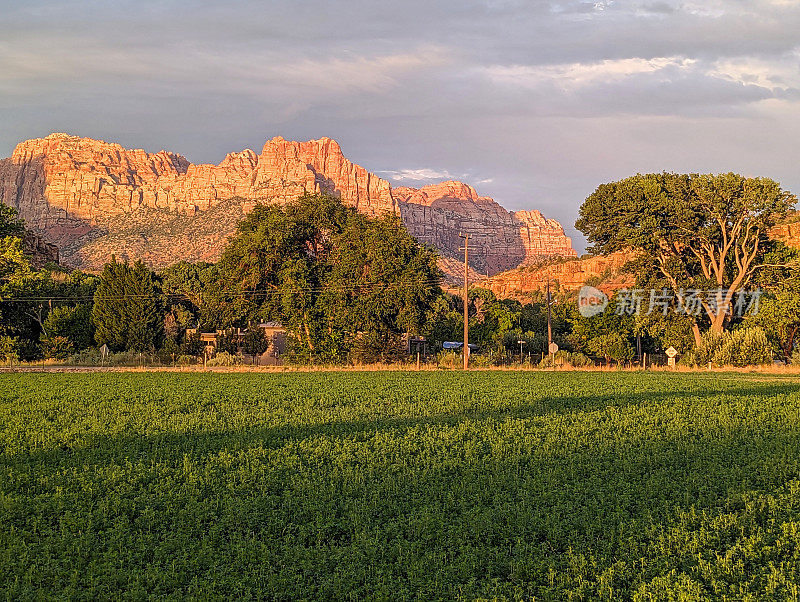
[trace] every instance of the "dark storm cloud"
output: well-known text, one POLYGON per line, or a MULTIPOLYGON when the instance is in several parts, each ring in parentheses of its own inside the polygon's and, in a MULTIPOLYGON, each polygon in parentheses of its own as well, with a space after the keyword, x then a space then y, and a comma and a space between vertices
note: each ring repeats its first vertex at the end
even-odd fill
POLYGON ((372 170, 415 185, 444 176, 464 179, 513 209, 539 208, 571 228, 580 202, 598 183, 639 171, 670 169, 701 171, 733 170, 770 176, 797 190, 797 137, 800 133, 799 2, 787 0, 665 1, 600 1, 374 2, 102 2, 0 2, 0 155, 8 155, 18 140, 63 130, 154 150, 169 148, 186 154, 193 161, 219 161, 226 152, 246 147, 258 148, 274 134, 301 140, 326 135, 340 140, 348 157, 372 170))

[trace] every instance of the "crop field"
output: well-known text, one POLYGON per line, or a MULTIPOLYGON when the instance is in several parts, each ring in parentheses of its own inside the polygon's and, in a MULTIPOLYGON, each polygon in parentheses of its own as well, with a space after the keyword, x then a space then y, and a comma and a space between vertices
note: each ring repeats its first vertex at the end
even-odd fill
POLYGON ((800 597, 800 379, 786 376, 722 373, 341 372, 265 374, 164 373, 0 374, 0 599, 197 598, 387 600, 479 599, 796 600, 800 597))

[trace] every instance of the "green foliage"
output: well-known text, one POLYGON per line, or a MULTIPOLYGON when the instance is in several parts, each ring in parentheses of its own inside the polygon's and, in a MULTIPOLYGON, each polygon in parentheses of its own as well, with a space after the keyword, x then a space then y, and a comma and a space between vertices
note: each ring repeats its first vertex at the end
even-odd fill
POLYGON ((543 368, 565 366, 578 368, 594 366, 594 362, 589 357, 582 353, 578 352, 572 352, 560 350, 554 354, 548 354, 540 361, 539 366, 543 368))
POLYGON ((215 349, 217 353, 226 353, 232 355, 236 355, 239 351, 240 338, 236 329, 231 328, 220 332, 217 334, 215 342, 215 349))
POLYGON ((603 358, 608 362, 613 361, 619 364, 631 361, 635 354, 634 350, 625 338, 618 332, 611 333, 598 336, 591 339, 587 342, 586 347, 590 354, 603 358))
POLYGON ((0 374, 0 542, 0 596, 4 599, 103 599, 122 593, 134 598, 515 600, 791 600, 800 586, 800 384, 765 375, 654 373, 444 372, 393 372, 254 374, 160 373, 0 374))
POLYGON ((405 343, 400 335, 394 334, 386 338, 382 337, 372 330, 358 335, 352 343, 349 353, 349 362, 358 365, 377 363, 395 363, 408 360, 409 356, 405 343))
POLYGON ((344 361, 356 340, 372 344, 371 353, 378 354, 390 347, 393 339, 404 332, 420 333, 423 329, 431 306, 440 293, 435 253, 419 245, 394 215, 372 220, 343 205, 339 198, 324 195, 306 195, 286 206, 257 206, 243 221, 216 268, 216 280, 204 293, 205 305, 227 309, 227 314, 217 310, 217 322, 225 327, 263 320, 279 320, 290 333, 290 356, 297 361, 344 361))
POLYGON ((244 353, 253 356, 260 355, 264 353, 268 350, 270 342, 267 338, 263 329, 257 326, 252 326, 246 330, 242 339, 242 348, 244 353))
POLYGON ((0 238, 11 237, 21 238, 24 233, 24 224, 22 220, 18 218, 18 212, 13 208, 0 202, 0 238))
POLYGON ((773 360, 771 346, 763 329, 759 327, 739 328, 732 332, 719 332, 709 331, 703 335, 701 346, 685 354, 681 363, 688 365, 705 365, 709 363, 719 366, 734 366, 741 367, 753 365, 771 364, 773 360))
POLYGON ((773 351, 786 361, 790 360, 799 341, 798 333, 800 329, 800 291, 795 283, 791 282, 773 295, 765 295, 760 299, 758 314, 746 318, 745 322, 746 326, 759 326, 764 330, 768 337, 773 351))
POLYGON ((210 367, 225 367, 234 366, 236 362, 236 356, 226 351, 221 351, 216 353, 213 357, 206 362, 206 365, 210 367))
POLYGON ((19 339, 5 335, 0 335, 0 361, 7 362, 19 360, 20 352, 19 339))
POLYGON ((64 336, 52 335, 43 339, 41 343, 42 344, 43 354, 46 358, 53 358, 61 360, 66 359, 75 352, 75 347, 70 339, 64 336))
POLYGON ((191 356, 198 356, 203 353, 206 345, 202 340, 199 332, 195 332, 186 336, 180 347, 181 354, 191 356))
MULTIPOLYGON (((638 253, 636 272, 639 283, 668 287, 678 297, 684 289, 723 289, 726 301, 730 301, 737 290, 747 287, 756 268, 764 264, 765 255, 773 246, 768 239, 768 231, 796 201, 794 195, 781 189, 779 184, 767 178, 747 178, 733 173, 714 175, 661 173, 634 176, 618 182, 601 185, 582 205, 576 227, 585 233, 595 252, 634 251, 638 253)), ((720 330, 728 323, 728 313, 707 305, 705 309, 712 329, 720 330)))
POLYGON ((98 345, 107 344, 112 350, 141 352, 154 350, 159 346, 163 338, 163 321, 161 291, 153 273, 141 262, 137 262, 131 266, 127 263, 120 263, 112 256, 112 261, 104 267, 95 295, 92 316, 95 327, 95 339, 98 345))
POLYGON ((60 338, 66 339, 74 349, 81 350, 91 346, 94 341, 94 332, 92 323, 91 306, 84 304, 74 306, 56 306, 48 314, 43 323, 44 332, 49 339, 60 338))

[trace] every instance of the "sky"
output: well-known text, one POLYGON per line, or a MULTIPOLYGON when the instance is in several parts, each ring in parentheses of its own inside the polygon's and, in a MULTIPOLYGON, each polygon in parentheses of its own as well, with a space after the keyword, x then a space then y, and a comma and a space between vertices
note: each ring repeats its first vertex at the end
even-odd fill
POLYGON ((218 163, 229 152, 250 148, 258 151, 273 136, 302 140, 327 136, 338 140, 348 158, 398 185, 418 186, 446 179, 460 179, 511 210, 538 210, 561 221, 580 252, 585 240, 573 228, 581 203, 599 184, 646 172, 733 172, 774 178, 789 190, 800 194, 800 0, 618 1, 553 0, 423 1, 203 1, 159 0, 155 2, 0 0, 0 156, 9 156, 17 142, 57 131, 101 139, 128 147, 180 152, 193 162, 218 163))

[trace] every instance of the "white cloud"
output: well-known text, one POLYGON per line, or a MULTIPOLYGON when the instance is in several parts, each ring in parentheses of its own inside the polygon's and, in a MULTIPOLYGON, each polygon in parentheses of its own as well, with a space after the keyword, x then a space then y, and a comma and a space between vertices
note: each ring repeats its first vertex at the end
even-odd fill
POLYGON ((719 60, 707 71, 709 75, 736 82, 746 86, 757 86, 774 91, 779 90, 783 91, 800 89, 800 51, 797 50, 785 57, 770 60, 754 57, 742 57, 719 60))
POLYGON ((636 57, 587 63, 573 63, 554 65, 534 66, 524 65, 502 66, 497 65, 486 68, 484 72, 493 83, 531 88, 546 84, 554 84, 564 89, 574 89, 598 83, 606 83, 623 80, 630 76, 655 73, 669 69, 683 71, 691 69, 697 61, 686 57, 674 56, 646 59, 636 57))
POLYGON ((438 170, 427 168, 421 168, 419 169, 407 169, 379 171, 377 173, 385 175, 389 178, 396 181, 410 180, 413 181, 436 180, 450 180, 458 177, 445 170, 438 170))

